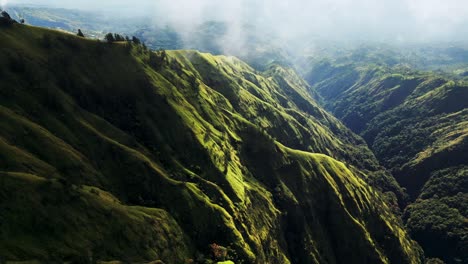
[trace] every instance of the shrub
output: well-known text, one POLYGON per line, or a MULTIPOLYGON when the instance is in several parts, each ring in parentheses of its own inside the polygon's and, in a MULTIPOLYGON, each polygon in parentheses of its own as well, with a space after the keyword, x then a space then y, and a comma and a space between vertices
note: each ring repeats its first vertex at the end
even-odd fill
POLYGON ((82 29, 78 29, 78 31, 77 36, 81 37, 85 37, 81 30, 82 29))
POLYGON ((428 264, 444 264, 444 261, 441 260, 437 258, 430 258, 432 259, 427 259, 425 263, 428 264))
POLYGON ((218 261, 222 261, 226 260, 227 254, 228 253, 227 248, 221 246, 215 243, 209 245, 212 258, 218 261))

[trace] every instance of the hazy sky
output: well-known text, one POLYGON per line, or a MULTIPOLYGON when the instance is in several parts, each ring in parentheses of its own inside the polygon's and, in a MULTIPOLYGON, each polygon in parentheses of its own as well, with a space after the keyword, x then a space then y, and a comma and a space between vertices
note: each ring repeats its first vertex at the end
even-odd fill
MULTIPOLYGON (((200 23, 208 20, 217 19, 229 22, 231 38, 243 37, 242 26, 245 21, 255 25, 261 30, 268 30, 285 40, 296 39, 311 35, 319 38, 340 39, 352 38, 365 40, 386 41, 390 40, 403 41, 439 40, 446 41, 468 39, 468 0, 288 0, 134 0, 128 1, 114 0, 8 0, 8 4, 25 3, 43 4, 69 8, 93 9, 106 10, 128 14, 153 14, 155 23, 169 23, 187 34, 200 23)), ((3 5, 7 0, 0 0, 3 5)))

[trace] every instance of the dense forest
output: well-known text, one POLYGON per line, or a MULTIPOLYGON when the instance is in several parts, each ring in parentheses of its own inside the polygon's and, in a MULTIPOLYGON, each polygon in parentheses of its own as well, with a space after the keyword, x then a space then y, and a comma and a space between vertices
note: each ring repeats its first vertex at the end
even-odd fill
POLYGON ((430 72, 423 72, 400 66, 374 65, 345 62, 324 59, 313 63, 306 77, 326 107, 350 128, 364 138, 383 166, 389 169, 401 186, 405 188, 410 197, 404 216, 408 229, 429 255, 440 257, 448 263, 460 263, 468 260, 467 250, 468 246, 467 207, 468 168, 466 163, 468 156, 468 83, 462 79, 430 72))

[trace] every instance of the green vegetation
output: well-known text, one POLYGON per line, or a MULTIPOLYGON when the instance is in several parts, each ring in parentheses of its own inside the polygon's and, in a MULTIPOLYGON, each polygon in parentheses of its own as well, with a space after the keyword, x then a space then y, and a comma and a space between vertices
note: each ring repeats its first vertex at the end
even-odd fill
POLYGON ((461 80, 455 80, 433 73, 424 73, 400 66, 395 67, 347 63, 340 64, 330 61, 325 60, 315 63, 307 78, 321 98, 319 100, 349 127, 355 132, 363 136, 381 163, 392 172, 402 187, 405 187, 415 203, 408 207, 405 213, 409 230, 423 247, 428 256, 441 258, 448 263, 463 263, 468 261, 466 253, 467 243, 467 211, 463 208, 467 198, 466 188, 468 175, 466 168, 468 157, 468 84, 461 80))
POLYGON ((212 263, 219 261, 239 263, 421 263, 423 257, 418 245, 410 239, 385 196, 379 190, 401 193, 401 189, 379 165, 363 141, 322 109, 307 94, 309 88, 293 71, 274 65, 266 73, 258 73, 243 62, 231 57, 215 56, 192 51, 169 51, 149 52, 143 46, 125 42, 105 43, 89 40, 73 35, 16 24, 0 30, 0 226, 0 255, 2 260, 89 263, 97 262, 212 263))
POLYGON ((463 263, 467 258, 466 248, 468 248, 468 227, 467 223, 468 207, 468 166, 462 166, 438 171, 432 175, 430 179, 425 185, 419 199, 406 209, 405 216, 408 228, 413 235, 421 244, 431 256, 437 256, 446 260, 447 263, 463 263))
POLYGON ((23 173, 1 173, 1 190, 2 230, 0 242, 0 254, 3 260, 26 260, 30 258, 51 261, 71 261, 75 263, 90 263, 94 260, 106 260, 110 257, 128 261, 139 261, 163 259, 170 263, 181 263, 190 252, 186 246, 188 241, 181 229, 174 220, 166 211, 135 206, 125 206, 116 198, 110 194, 94 187, 72 185, 65 180, 54 180, 23 173))

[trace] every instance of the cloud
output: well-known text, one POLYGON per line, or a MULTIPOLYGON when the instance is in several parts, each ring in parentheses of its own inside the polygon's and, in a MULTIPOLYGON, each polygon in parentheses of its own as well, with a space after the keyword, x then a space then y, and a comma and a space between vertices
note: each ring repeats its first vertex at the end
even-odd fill
POLYGON ((260 35, 267 33, 286 45, 292 50, 302 50, 312 47, 316 41, 359 42, 383 42, 387 43, 468 41, 468 1, 464 0, 222 0, 154 0, 154 20, 156 24, 169 24, 184 36, 185 40, 189 47, 198 26, 208 21, 217 20, 226 22, 228 26, 227 34, 223 38, 212 40, 223 45, 225 53, 239 54, 238 50, 243 50, 249 40, 249 34, 260 35), (244 29, 246 24, 253 26, 249 28, 249 32, 244 29))
MULTIPOLYGON (((269 32, 286 42, 303 42, 312 39, 328 39, 346 41, 350 40, 391 41, 395 40, 410 41, 467 40, 468 36, 468 0, 462 0, 221 0, 134 0, 130 1, 118 0, 83 0, 79 1, 71 0, 34 0, 34 4, 45 4, 63 7, 110 11, 128 15, 134 14, 139 15, 144 14, 152 16, 155 24, 168 24, 179 30, 183 35, 188 36, 194 32, 199 25, 212 20, 225 21, 228 25, 228 34, 224 41, 239 43, 246 39, 243 27, 247 24, 254 25, 258 33, 269 32)), ((32 0, 10 0, 11 3, 22 3, 32 0)))
POLYGON ((336 39, 345 38, 383 40, 402 38, 413 40, 430 40, 449 37, 454 39, 463 37, 458 30, 468 27, 468 1, 464 0, 319 0, 312 1, 302 0, 198 0, 155 0, 155 9, 162 21, 167 21, 183 31, 189 32, 197 25, 209 20, 217 19, 227 21, 232 28, 242 26, 244 22, 253 23, 261 30, 269 30, 275 32, 278 36, 288 39, 306 35, 336 39))

